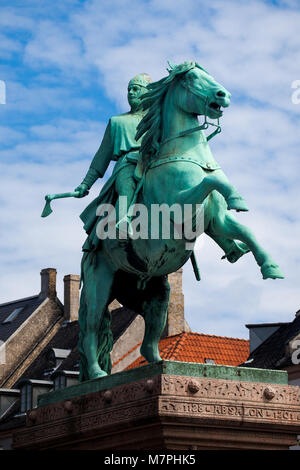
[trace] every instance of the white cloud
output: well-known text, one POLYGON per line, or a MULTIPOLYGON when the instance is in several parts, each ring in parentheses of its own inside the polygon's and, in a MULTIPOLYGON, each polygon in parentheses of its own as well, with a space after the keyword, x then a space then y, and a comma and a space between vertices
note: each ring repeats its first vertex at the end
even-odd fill
POLYGON ((0 7, 0 22, 1 28, 9 31, 22 30, 20 31, 26 30, 30 30, 34 28, 35 22, 32 18, 28 17, 26 14, 18 12, 17 9, 9 7, 0 7))
POLYGON ((38 66, 45 64, 48 68, 51 64, 64 69, 70 68, 72 70, 81 69, 84 64, 82 60, 82 53, 80 40, 76 38, 68 31, 50 21, 41 21, 36 28, 34 39, 26 45, 24 59, 38 66))
POLYGON ((198 257, 203 280, 198 284, 193 279, 190 263, 184 268, 184 288, 187 319, 195 331, 231 336, 247 337, 246 323, 290 320, 299 306, 299 183, 299 107, 291 102, 291 82, 299 78, 299 34, 300 12, 298 3, 291 1, 281 2, 283 9, 262 1, 244 2, 212 0, 209 4, 195 0, 154 0, 149 2, 118 0, 98 2, 94 0, 80 4, 71 1, 58 5, 60 11, 47 16, 39 4, 32 1, 22 13, 10 8, 6 17, 0 16, 6 32, 15 29, 30 32, 24 45, 6 35, 8 56, 20 52, 25 72, 29 66, 34 79, 29 85, 14 73, 3 68, 8 78, 8 103, 2 113, 13 123, 13 114, 17 115, 21 127, 4 123, 0 128, 1 142, 6 146, 1 151, 2 170, 1 199, 3 203, 2 215, 5 225, 0 237, 0 249, 2 300, 32 294, 39 282, 39 269, 51 265, 58 269, 60 276, 79 270, 80 248, 84 235, 78 215, 92 196, 79 200, 53 201, 54 214, 44 220, 39 218, 45 193, 65 191, 74 187, 80 182, 98 145, 105 125, 99 115, 99 123, 76 118, 77 109, 94 111, 91 99, 80 94, 80 86, 96 79, 119 110, 127 110, 126 89, 128 80, 138 72, 148 72, 155 80, 164 77, 167 60, 178 62, 195 59, 232 93, 232 103, 222 118, 223 133, 212 141, 211 147, 215 157, 231 181, 245 197, 251 210, 248 214, 238 214, 237 218, 252 229, 286 274, 286 280, 263 281, 252 255, 247 255, 234 265, 219 260, 222 255, 220 248, 207 239, 198 257), (39 112, 57 112, 57 119, 39 122, 39 112), (26 125, 29 114, 32 120, 26 125))
POLYGON ((156 78, 163 75, 167 59, 180 61, 196 58, 214 75, 227 86, 253 98, 292 110, 290 99, 290 83, 298 74, 298 59, 300 40, 297 32, 300 18, 300 11, 277 9, 260 1, 238 4, 234 1, 224 3, 217 0, 210 2, 209 9, 203 2, 192 1, 152 2, 146 4, 139 2, 114 2, 114 14, 111 18, 111 8, 99 8, 98 2, 90 2, 81 13, 71 16, 71 21, 76 27, 77 34, 81 37, 86 49, 85 59, 98 67, 108 94, 120 104, 125 105, 122 93, 127 80, 138 70, 146 70, 156 78))
POLYGON ((0 140, 2 144, 2 145, 6 145, 13 144, 23 139, 24 138, 24 134, 9 127, 5 126, 0 126, 0 140))
POLYGON ((54 110, 58 113, 62 111, 66 112, 72 110, 80 108, 86 110, 92 107, 90 100, 77 94, 75 90, 69 90, 67 86, 63 86, 58 79, 55 84, 47 85, 38 85, 34 83, 29 83, 27 86, 20 82, 7 80, 6 83, 6 88, 7 102, 3 110, 5 114, 18 112, 23 114, 28 113, 36 115, 54 110))
MULTIPOLYGON (((67 199, 52 202, 53 214, 44 219, 40 217, 45 203, 44 197, 46 193, 51 193, 71 191, 81 182, 88 166, 88 161, 59 163, 60 165, 23 164, 21 169, 18 164, 10 165, 1 165, 0 171, 2 176, 1 193, 1 215, 5 228, 0 235, 0 265, 1 301, 31 295, 40 288, 38 277, 40 269, 44 267, 55 267, 62 277, 65 273, 79 272, 80 266, 81 249, 84 239, 84 233, 79 216, 84 207, 87 203, 87 199, 67 199)), ((95 197, 101 186, 97 183, 88 198, 95 197)), ((62 283, 57 288, 62 299, 62 283)))
POLYGON ((12 54, 13 54, 20 51, 21 47, 21 43, 17 40, 13 40, 3 34, 0 34, 0 52, 2 60, 10 58, 12 54))

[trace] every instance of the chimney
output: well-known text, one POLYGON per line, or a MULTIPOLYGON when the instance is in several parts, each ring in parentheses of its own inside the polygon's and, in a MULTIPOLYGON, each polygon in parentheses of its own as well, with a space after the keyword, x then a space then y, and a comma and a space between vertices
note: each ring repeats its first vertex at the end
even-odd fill
POLYGON ((56 289, 56 276, 57 272, 56 269, 52 268, 46 268, 41 271, 41 288, 40 297, 45 297, 54 298, 57 296, 56 289))
POLYGON ((171 290, 168 310, 166 326, 161 338, 174 335, 179 334, 185 331, 191 331, 184 317, 184 297, 182 289, 182 272, 183 272, 182 268, 175 272, 168 275, 168 280, 170 284, 171 290))
POLYGON ((74 321, 78 320, 79 302, 79 296, 80 276, 75 274, 70 274, 65 276, 64 277, 64 316, 65 320, 70 321, 74 321))

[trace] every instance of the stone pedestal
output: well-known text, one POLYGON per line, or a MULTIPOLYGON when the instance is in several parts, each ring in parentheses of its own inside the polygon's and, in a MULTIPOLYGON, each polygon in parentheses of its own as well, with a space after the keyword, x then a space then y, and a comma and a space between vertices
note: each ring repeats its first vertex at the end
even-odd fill
POLYGON ((38 408, 28 412, 26 428, 15 433, 13 448, 18 449, 62 449, 143 450, 257 449, 286 449, 295 444, 300 430, 300 387, 287 385, 287 372, 224 366, 162 361, 157 363, 87 382, 40 396, 38 408))

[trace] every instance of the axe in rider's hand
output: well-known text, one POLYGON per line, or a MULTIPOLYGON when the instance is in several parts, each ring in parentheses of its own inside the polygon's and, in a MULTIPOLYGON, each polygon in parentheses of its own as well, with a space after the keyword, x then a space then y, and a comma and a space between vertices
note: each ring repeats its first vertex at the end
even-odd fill
POLYGON ((46 217, 52 213, 51 202, 54 199, 64 198, 71 197, 78 197, 80 193, 78 191, 74 191, 72 192, 62 193, 50 195, 46 195, 45 197, 46 203, 43 211, 41 215, 41 217, 46 217))

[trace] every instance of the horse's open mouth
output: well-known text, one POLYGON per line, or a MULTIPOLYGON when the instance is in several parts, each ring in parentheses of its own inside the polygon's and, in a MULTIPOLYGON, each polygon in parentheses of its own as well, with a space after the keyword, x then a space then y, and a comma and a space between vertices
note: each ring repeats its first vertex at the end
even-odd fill
POLYGON ((216 102, 212 102, 208 105, 215 110, 219 111, 221 110, 221 106, 217 103, 216 102))
POLYGON ((222 116, 223 112, 221 109, 221 105, 219 105, 219 104, 215 102, 211 102, 209 105, 209 108, 214 111, 217 115, 218 117, 222 116))

